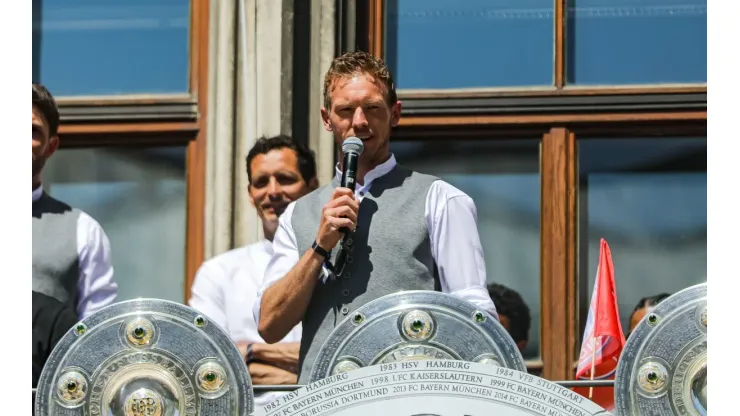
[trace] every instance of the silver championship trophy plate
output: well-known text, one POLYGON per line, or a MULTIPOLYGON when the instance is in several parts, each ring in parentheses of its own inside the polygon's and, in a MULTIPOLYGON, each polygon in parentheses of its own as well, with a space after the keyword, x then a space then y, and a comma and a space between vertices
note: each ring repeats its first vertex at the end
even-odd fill
POLYGON ((47 361, 39 380, 35 404, 35 415, 146 416, 183 416, 187 415, 246 416, 253 410, 253 395, 249 373, 238 349, 224 331, 192 308, 173 302, 154 299, 138 299, 114 304, 86 318, 69 331, 57 345, 47 361))
POLYGON ((642 416, 677 415, 706 416, 707 409, 707 284, 703 283, 683 290, 667 298, 648 313, 631 334, 620 357, 615 378, 615 410, 618 415, 642 416))
POLYGON ((514 341, 500 323, 488 313, 479 309, 473 304, 448 294, 430 291, 407 291, 383 296, 364 305, 351 314, 334 329, 318 353, 310 378, 312 382, 362 367, 420 360, 461 360, 526 371, 524 361, 514 341))
POLYGON ((530 415, 553 416, 579 416, 610 415, 603 408, 571 390, 524 372, 488 364, 451 360, 393 361, 330 376, 288 394, 257 410, 254 416, 319 416, 323 415, 342 416, 519 416, 530 415))

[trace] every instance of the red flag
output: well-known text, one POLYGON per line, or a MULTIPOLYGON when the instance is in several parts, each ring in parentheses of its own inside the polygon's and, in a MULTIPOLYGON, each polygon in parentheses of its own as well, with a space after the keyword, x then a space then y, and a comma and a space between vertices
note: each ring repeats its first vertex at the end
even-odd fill
MULTIPOLYGON (((619 358, 625 343, 625 338, 623 333, 619 316, 614 269, 610 250, 606 240, 600 239, 600 251, 595 284, 593 291, 576 374, 576 378, 592 380, 605 379, 613 379, 619 358)), ((613 388, 598 388, 597 397, 590 397, 598 404, 608 410, 613 409, 613 388)), ((584 388, 573 389, 583 395, 584 388)))

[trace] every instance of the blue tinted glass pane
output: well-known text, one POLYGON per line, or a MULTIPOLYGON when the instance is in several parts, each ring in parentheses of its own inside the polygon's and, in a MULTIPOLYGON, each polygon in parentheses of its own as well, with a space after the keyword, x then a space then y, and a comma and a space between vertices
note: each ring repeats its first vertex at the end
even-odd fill
POLYGON ((469 141, 450 139, 419 142, 391 142, 391 148, 400 164, 423 173, 431 174, 439 177, 468 194, 476 204, 479 233, 484 252, 488 283, 499 283, 519 292, 530 310, 531 324, 527 346, 523 353, 524 359, 536 359, 540 357, 540 190, 538 140, 512 141, 469 141))
POLYGON ((386 59, 394 74, 398 89, 434 89, 480 87, 499 87, 544 85, 549 86, 553 84, 554 4, 553 0, 387 0, 386 5, 386 59))
POLYGON ((705 83, 707 78, 707 0, 569 0, 567 30, 567 75, 569 84, 644 84, 667 83, 705 83))
POLYGON ((33 52, 34 58, 33 79, 45 84, 55 96, 132 94, 137 93, 183 93, 189 90, 189 24, 190 4, 189 0, 34 0, 33 52))
POLYGON ((143 297, 152 297, 184 303, 186 215, 185 147, 169 148, 127 149, 61 149, 49 161, 43 171, 44 188, 53 196, 84 211, 100 223, 110 240, 115 278, 119 286, 118 301, 143 297))
MULTIPOLYGON (((602 237, 607 241, 612 252, 621 322, 624 332, 628 334, 631 313, 640 299, 662 293, 674 293, 689 286, 706 281, 707 249, 707 167, 706 139, 640 139, 584 140, 579 143, 579 162, 581 179, 580 206, 581 310, 585 313, 593 288, 599 253, 599 242, 602 237)), ((581 327, 586 323, 582 318, 581 327)))

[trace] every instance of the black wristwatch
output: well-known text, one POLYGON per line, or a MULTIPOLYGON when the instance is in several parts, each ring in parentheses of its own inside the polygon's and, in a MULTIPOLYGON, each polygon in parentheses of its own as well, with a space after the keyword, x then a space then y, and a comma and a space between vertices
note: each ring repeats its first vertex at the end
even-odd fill
POLYGON ((330 259, 331 253, 326 250, 320 246, 318 244, 315 240, 312 245, 312 249, 326 259, 330 259))
POLYGON ((248 344, 246 349, 246 353, 245 362, 248 364, 255 361, 254 358, 253 348, 253 344, 248 344))

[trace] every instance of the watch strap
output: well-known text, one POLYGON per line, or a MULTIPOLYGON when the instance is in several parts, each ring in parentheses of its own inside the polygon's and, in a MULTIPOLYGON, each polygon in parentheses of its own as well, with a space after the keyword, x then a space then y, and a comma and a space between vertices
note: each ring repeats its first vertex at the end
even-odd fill
POLYGON ((328 260, 331 256, 330 252, 321 247, 315 240, 312 245, 312 249, 319 254, 328 260))

